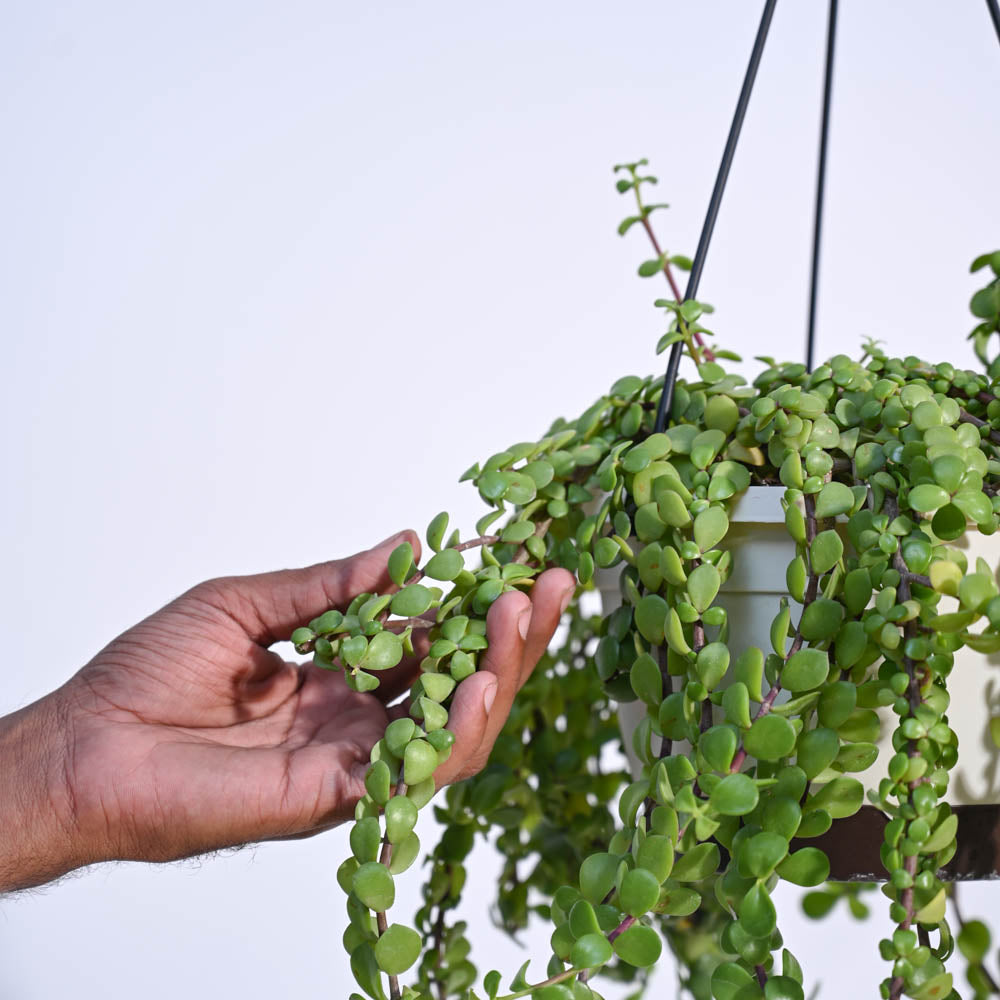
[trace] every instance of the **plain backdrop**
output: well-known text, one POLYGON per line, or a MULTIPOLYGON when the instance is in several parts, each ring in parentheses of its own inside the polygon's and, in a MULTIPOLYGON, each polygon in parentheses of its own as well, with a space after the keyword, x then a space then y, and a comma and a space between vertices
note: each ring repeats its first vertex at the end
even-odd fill
MULTIPOLYGON (((613 188, 612 164, 646 155, 672 208, 655 219, 664 246, 692 253, 761 8, 745 0, 523 3, 163 2, 5 2, 0 33, 0 328, 3 338, 3 484, 0 711, 14 710, 59 685, 115 635, 202 577, 298 565, 349 553, 446 508, 468 528, 482 510, 473 490, 455 481, 469 463, 577 413, 620 375, 660 368, 652 350, 665 322, 652 305, 662 286, 634 275, 648 251, 638 230, 620 240, 614 227, 630 206, 613 188)), ((982 0, 845 0, 841 5, 818 352, 857 351, 864 336, 883 338, 893 350, 971 366, 968 261, 1000 243, 1000 51, 982 0)), ((0 994, 4 1000, 347 997, 350 977, 340 944, 344 902, 333 873, 347 850, 344 828, 308 842, 268 845, 180 866, 106 866, 43 891, 0 900, 0 994)), ((826 5, 779 3, 702 286, 722 342, 746 355, 802 356, 826 5)), ((783 890, 782 931, 826 996, 872 992, 885 970, 874 949, 885 920, 817 927, 800 917, 794 892, 783 890)), ((521 950, 491 928, 487 903, 496 863, 488 850, 478 851, 465 910, 483 967, 514 969, 530 954, 544 968, 548 930, 540 926, 521 950)), ((1000 910, 989 886, 971 886, 964 899, 970 913, 1000 910)), ((663 962, 654 995, 673 995, 673 970, 663 962)), ((402 879, 401 915, 416 904, 415 878, 402 879)))

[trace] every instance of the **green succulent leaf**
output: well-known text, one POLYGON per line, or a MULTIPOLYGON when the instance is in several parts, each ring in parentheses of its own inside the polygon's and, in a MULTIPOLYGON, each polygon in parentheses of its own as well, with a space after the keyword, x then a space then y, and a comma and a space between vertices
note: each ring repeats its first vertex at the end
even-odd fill
POLYGON ((789 755, 795 747, 796 735, 794 728, 786 718, 778 715, 768 714, 756 720, 745 735, 744 740, 747 752, 759 760, 768 761, 777 761, 789 755))
POLYGON ((805 648, 797 651, 790 656, 781 672, 780 678, 782 686, 793 692, 807 691, 817 687, 825 681, 829 670, 828 654, 823 651, 813 648, 805 648))
POLYGON ((655 964, 659 958, 662 951, 662 943, 660 937, 653 928, 638 924, 634 924, 615 939, 613 946, 614 951, 624 962, 637 967, 646 968, 655 964))
POLYGON ((851 489, 843 483, 833 481, 824 485, 816 498, 815 505, 815 516, 820 519, 828 518, 848 513, 854 506, 855 498, 851 489))
POLYGON ((801 886, 814 886, 825 882, 829 876, 830 870, 830 863, 825 853, 820 849, 813 847, 805 847, 794 852, 777 866, 778 875, 785 880, 801 886))
POLYGON ((710 794, 710 804, 712 808, 723 815, 732 816, 746 815, 756 807, 759 797, 757 788, 752 779, 741 773, 726 775, 715 787, 710 794))

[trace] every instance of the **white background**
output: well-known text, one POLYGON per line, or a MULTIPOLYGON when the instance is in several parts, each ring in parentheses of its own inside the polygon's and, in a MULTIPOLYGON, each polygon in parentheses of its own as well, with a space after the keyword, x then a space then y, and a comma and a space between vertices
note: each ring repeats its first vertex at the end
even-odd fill
MULTIPOLYGON (((692 253, 758 18, 757 2, 422 4, 39 1, 6 5, 0 40, 0 330, 3 336, 3 488, 0 711, 11 711, 58 685, 117 633, 202 577, 309 563, 355 550, 447 507, 468 527, 481 510, 473 491, 454 482, 470 461, 545 430, 555 415, 575 415, 618 376, 660 367, 651 351, 664 323, 650 303, 663 289, 634 275, 647 250, 638 230, 622 241, 613 231, 629 204, 613 191, 611 164, 648 155, 671 210, 655 220, 665 246, 692 253)), ((1000 53, 982 0, 844 0, 841 15, 819 334, 820 354, 856 350, 866 334, 885 339, 895 351, 971 365, 968 260, 999 243, 1000 53)), ((340 947, 343 901, 332 874, 346 850, 346 829, 309 842, 271 845, 196 864, 104 867, 41 892, 0 901, 0 994, 4 1000, 325 997, 346 997, 349 975, 340 947)), ((826 5, 780 3, 702 286, 723 341, 747 355, 801 356, 826 5)), ((827 997, 852 987, 870 996, 885 969, 874 951, 880 925, 807 925, 786 891, 785 935, 827 997)), ((495 862, 480 852, 467 907, 483 965, 518 966, 522 954, 489 928, 484 901, 495 862)), ((997 895, 971 887, 965 908, 996 911, 997 895)), ((528 940, 542 970, 548 930, 528 940)), ((657 995, 672 994, 672 970, 663 963, 657 995)), ((416 898, 410 879, 400 912, 416 898)))

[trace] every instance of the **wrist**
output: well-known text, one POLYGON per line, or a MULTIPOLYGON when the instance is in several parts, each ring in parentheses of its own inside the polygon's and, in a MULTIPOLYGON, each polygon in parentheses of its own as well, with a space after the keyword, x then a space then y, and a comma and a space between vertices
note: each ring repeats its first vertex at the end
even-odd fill
POLYGON ((70 760, 67 739, 66 700, 59 690, 28 706, 0 719, 0 845, 0 893, 41 885, 89 862, 76 821, 68 777, 70 760))

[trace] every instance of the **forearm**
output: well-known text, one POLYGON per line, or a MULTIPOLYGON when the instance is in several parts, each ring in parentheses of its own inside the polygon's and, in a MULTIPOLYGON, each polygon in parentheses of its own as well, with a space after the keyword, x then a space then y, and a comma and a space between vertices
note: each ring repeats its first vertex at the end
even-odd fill
POLYGON ((72 806, 66 780, 66 736, 60 717, 58 693, 54 693, 26 707, 0 719, 0 893, 41 885, 88 862, 74 827, 72 806))

